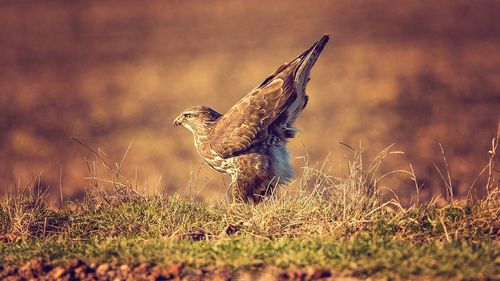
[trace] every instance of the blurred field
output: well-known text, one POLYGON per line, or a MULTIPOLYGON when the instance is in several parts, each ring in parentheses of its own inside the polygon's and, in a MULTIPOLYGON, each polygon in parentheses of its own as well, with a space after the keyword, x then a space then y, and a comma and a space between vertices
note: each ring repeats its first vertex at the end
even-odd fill
MULTIPOLYGON (((304 131, 289 145, 294 156, 309 155, 311 162, 323 161, 327 156, 335 172, 344 166, 346 149, 338 141, 357 146, 361 140, 368 155, 373 156, 392 143, 407 154, 394 157, 386 163, 386 170, 405 168, 412 162, 422 184, 424 197, 443 190, 433 164, 441 161, 438 142, 444 146, 458 195, 464 195, 486 161, 491 139, 495 135, 500 106, 500 26, 498 22, 500 1, 321 1, 257 1, 141 1, 140 6, 134 1, 0 1, 0 189, 20 182, 22 186, 41 171, 42 185, 57 189, 62 178, 65 196, 76 196, 86 182, 83 178, 89 174, 82 158, 94 156, 70 138, 75 137, 92 147, 104 150, 111 162, 119 162, 133 137, 134 142, 124 164, 125 174, 147 184, 152 192, 194 192, 202 198, 213 200, 226 192, 221 175, 200 164, 189 131, 172 127, 172 119, 186 107, 198 104, 208 105, 222 113, 282 63, 293 58, 308 47, 325 32, 333 37, 314 69, 308 88, 311 101, 296 125, 304 131)), ((391 182, 389 186, 405 198, 412 192, 406 184, 391 182)), ((302 159, 293 159, 295 171, 301 173, 302 159)))

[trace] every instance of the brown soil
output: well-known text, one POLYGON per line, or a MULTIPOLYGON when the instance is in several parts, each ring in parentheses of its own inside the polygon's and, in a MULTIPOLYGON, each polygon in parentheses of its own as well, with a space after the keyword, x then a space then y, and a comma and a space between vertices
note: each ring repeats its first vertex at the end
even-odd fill
POLYGON ((0 266, 0 279, 3 280, 345 280, 361 280, 361 279, 350 277, 341 277, 329 270, 323 269, 312 269, 312 268, 297 270, 262 269, 242 272, 236 272, 226 268, 204 268, 195 270, 186 267, 182 264, 172 264, 168 266, 163 266, 147 263, 142 263, 133 265, 110 263, 102 263, 88 262, 77 259, 61 264, 34 259, 32 261, 19 265, 0 266))

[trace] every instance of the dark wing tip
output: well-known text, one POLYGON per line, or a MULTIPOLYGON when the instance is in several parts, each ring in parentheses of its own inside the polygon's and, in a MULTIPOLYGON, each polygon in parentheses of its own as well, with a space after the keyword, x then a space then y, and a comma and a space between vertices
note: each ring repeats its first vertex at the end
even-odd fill
POLYGON ((320 42, 324 44, 324 43, 328 42, 328 41, 330 37, 331 36, 327 33, 325 33, 318 42, 319 44, 320 42))
POLYGON ((330 35, 327 33, 325 33, 321 38, 320 40, 316 42, 316 44, 312 47, 315 49, 319 51, 320 52, 327 43, 329 41, 330 35))

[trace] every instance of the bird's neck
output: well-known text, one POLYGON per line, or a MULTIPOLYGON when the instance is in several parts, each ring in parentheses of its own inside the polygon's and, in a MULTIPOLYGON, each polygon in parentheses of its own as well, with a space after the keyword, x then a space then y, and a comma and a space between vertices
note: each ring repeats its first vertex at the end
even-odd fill
POLYGON ((210 132, 214 125, 215 121, 213 122, 207 122, 202 126, 197 127, 192 129, 195 144, 197 147, 200 143, 204 143, 207 142, 210 132))
POLYGON ((215 122, 206 122, 202 125, 197 126, 193 128, 192 127, 192 132, 195 137, 197 136, 198 137, 207 136, 210 132, 215 122))

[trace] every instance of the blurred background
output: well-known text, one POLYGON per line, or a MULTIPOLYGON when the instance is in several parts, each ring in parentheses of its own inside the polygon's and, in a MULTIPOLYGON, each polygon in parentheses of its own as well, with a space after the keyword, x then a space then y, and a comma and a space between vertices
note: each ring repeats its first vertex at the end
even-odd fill
MULTIPOLYGON (((488 160, 487 152, 495 135, 500 108, 500 0, 356 1, 97 1, 37 1, 1 0, 0 9, 0 189, 26 185, 39 174, 41 187, 58 190, 60 183, 66 198, 77 198, 88 183, 84 178, 89 174, 83 157, 95 158, 88 150, 70 138, 75 137, 90 147, 104 151, 108 163, 119 163, 132 140, 132 145, 123 164, 123 173, 146 186, 149 192, 172 193, 195 192, 198 197, 210 201, 224 195, 229 181, 202 164, 194 149, 191 133, 185 129, 172 127, 173 118, 187 107, 193 105, 207 105, 222 113, 282 64, 300 54, 324 33, 329 33, 332 38, 313 70, 308 89, 310 100, 297 125, 303 132, 289 144, 296 173, 300 176, 306 154, 310 163, 327 160, 334 175, 342 176, 348 150, 339 141, 357 147, 362 144, 368 161, 390 144, 406 153, 392 156, 384 165, 384 170, 407 169, 412 162, 425 198, 443 192, 444 185, 434 166, 444 167, 438 142, 445 150, 456 195, 463 196, 488 160)), ((388 186, 403 198, 409 198, 415 189, 405 177, 395 176, 388 186)))

